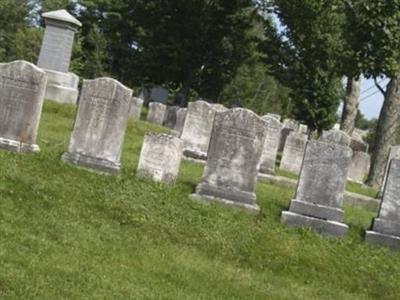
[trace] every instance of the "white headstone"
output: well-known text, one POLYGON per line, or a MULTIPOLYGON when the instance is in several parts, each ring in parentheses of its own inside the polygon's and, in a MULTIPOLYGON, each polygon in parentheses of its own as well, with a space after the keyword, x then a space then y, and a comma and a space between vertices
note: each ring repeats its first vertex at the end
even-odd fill
POLYGON ((284 150, 282 156, 280 165, 280 169, 296 174, 300 172, 303 160, 304 154, 305 149, 307 141, 307 136, 296 132, 291 132, 287 138, 285 144, 284 150))
POLYGON ((275 166, 279 145, 282 127, 282 125, 274 116, 266 115, 261 118, 266 122, 266 135, 262 153, 260 161, 260 165, 259 169, 260 173, 275 175, 275 166))
POLYGON ((136 97, 132 97, 131 103, 130 112, 129 114, 131 118, 133 118, 137 120, 140 120, 143 103, 144 101, 140 98, 136 97))
POLYGON ((156 124, 163 125, 164 120, 167 108, 167 106, 161 103, 155 102, 151 102, 150 104, 149 102, 149 107, 148 111, 147 120, 148 122, 156 124))
POLYGON ((364 152, 357 151, 353 151, 352 161, 351 162, 348 174, 348 179, 355 182, 362 183, 364 182, 364 178, 368 173, 370 167, 371 159, 369 154, 364 152))

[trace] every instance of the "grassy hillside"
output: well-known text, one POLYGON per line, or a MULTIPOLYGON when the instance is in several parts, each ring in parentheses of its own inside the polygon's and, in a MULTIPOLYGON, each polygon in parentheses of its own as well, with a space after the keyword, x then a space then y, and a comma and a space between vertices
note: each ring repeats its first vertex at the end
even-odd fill
POLYGON ((206 205, 189 200, 188 196, 201 178, 202 166, 183 163, 178 184, 172 187, 136 179, 134 175, 143 136, 146 131, 161 131, 166 130, 141 122, 130 122, 126 138, 123 156, 123 171, 120 177, 103 176, 64 164, 59 158, 67 148, 74 117, 73 107, 46 103, 43 113, 38 141, 42 150, 41 154, 27 156, 0 151, 0 299, 400 299, 400 254, 378 247, 369 246, 362 242, 363 230, 369 226, 373 214, 365 210, 346 207, 346 221, 352 228, 344 240, 331 240, 307 230, 292 229, 280 224, 280 211, 286 208, 293 192, 287 189, 261 183, 257 188, 258 202, 262 209, 261 215, 254 216, 219 205, 206 205))

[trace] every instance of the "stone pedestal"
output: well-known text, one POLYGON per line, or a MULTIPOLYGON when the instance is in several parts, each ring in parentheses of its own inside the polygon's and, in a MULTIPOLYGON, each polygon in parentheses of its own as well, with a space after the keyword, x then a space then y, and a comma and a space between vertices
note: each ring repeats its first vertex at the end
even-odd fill
POLYGON ((79 96, 78 86, 79 82, 79 78, 76 74, 72 73, 65 73, 44 69, 48 77, 48 80, 45 93, 45 99, 53 101, 60 103, 73 104, 77 104, 78 94, 79 96))

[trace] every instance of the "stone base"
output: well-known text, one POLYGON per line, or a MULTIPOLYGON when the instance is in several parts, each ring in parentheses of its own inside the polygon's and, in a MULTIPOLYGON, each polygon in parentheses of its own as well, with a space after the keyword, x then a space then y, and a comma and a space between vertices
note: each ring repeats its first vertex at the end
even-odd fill
POLYGON ((231 187, 226 187, 216 186, 203 182, 196 186, 196 194, 203 196, 212 197, 229 200, 234 202, 248 205, 252 205, 256 204, 256 196, 254 192, 243 191, 238 189, 235 189, 231 187))
POLYGON ((206 164, 206 160, 197 159, 185 156, 184 154, 182 157, 183 160, 188 161, 194 163, 205 165, 206 164))
POLYGON ((242 203, 226 199, 210 196, 206 195, 192 194, 189 196, 194 200, 209 203, 221 203, 228 206, 241 209, 245 209, 247 211, 251 213, 257 214, 260 210, 259 206, 256 204, 250 204, 242 203))
POLYGON ((40 152, 40 149, 38 145, 34 144, 28 144, 13 140, 10 139, 0 138, 0 149, 16 152, 27 153, 33 152, 34 153, 40 152))
POLYGON ((73 104, 77 104, 78 96, 79 93, 78 90, 79 77, 72 73, 64 73, 51 70, 43 69, 46 73, 48 78, 45 95, 45 99, 53 101, 60 103, 73 104))
POLYGON ((392 235, 389 235, 373 231, 366 231, 365 241, 368 243, 372 244, 385 246, 391 248, 391 249, 400 250, 400 237, 392 235))
POLYGON ((119 163, 112 162, 107 160, 101 159, 80 154, 76 153, 70 153, 68 152, 63 154, 62 159, 63 161, 92 170, 103 173, 110 174, 119 174, 121 167, 119 163))
POLYGON ((320 219, 302 215, 288 211, 282 211, 281 222, 290 226, 298 228, 306 227, 311 228, 319 233, 335 237, 342 237, 346 234, 348 230, 348 226, 346 224, 338 222, 320 219))
POLYGON ((342 209, 315 204, 295 199, 290 202, 290 206, 289 210, 290 212, 319 219, 328 220, 342 223, 344 213, 342 209))

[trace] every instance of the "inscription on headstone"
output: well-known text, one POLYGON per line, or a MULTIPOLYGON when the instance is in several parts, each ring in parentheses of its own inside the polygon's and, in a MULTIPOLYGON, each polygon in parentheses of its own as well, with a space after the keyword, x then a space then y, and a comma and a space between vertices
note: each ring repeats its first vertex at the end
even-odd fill
POLYGON ((174 184, 178 176, 181 161, 183 145, 180 139, 171 135, 150 133, 145 136, 140 156, 137 174, 139 177, 143 177, 169 184, 174 184))
POLYGON ((246 208, 253 211, 258 211, 259 209, 256 203, 255 186, 258 170, 258 165, 265 137, 265 122, 255 114, 247 109, 236 108, 227 111, 217 113, 215 117, 206 165, 201 183, 197 186, 196 191, 193 197, 200 200, 222 202, 231 205, 246 208))
POLYGON ((310 227, 322 233, 337 236, 342 236, 348 231, 348 226, 343 223, 343 216, 342 203, 349 166, 351 161, 352 153, 351 149, 337 144, 332 144, 315 141, 309 141, 307 145, 298 185, 296 197, 290 204, 289 211, 282 212, 282 222, 295 227, 310 227))
POLYGON ((19 152, 39 152, 39 147, 36 143, 37 134, 43 103, 47 77, 43 71, 32 64, 24 61, 15 61, 10 63, 4 63, 0 64, 0 148, 7 150, 19 152))
POLYGON ((304 152, 306 146, 307 140, 307 136, 295 132, 291 132, 287 138, 282 156, 280 165, 280 169, 297 174, 300 172, 303 160, 304 152))
POLYGON ((63 155, 63 159, 68 162, 95 170, 111 173, 118 173, 120 170, 120 159, 124 137, 127 125, 131 103, 132 90, 128 89, 116 80, 109 78, 101 78, 93 80, 84 80, 74 128, 71 138, 68 152, 63 155))
POLYGON ((154 102, 150 102, 152 103, 149 103, 149 108, 147 117, 147 121, 151 123, 162 125, 163 125, 164 120, 167 108, 167 106, 161 103, 154 102))
POLYGON ((260 173, 275 175, 275 168, 276 158, 279 146, 280 138, 282 127, 282 125, 276 118, 269 115, 261 117, 266 123, 266 135, 262 153, 260 161, 260 167, 259 169, 260 173))

